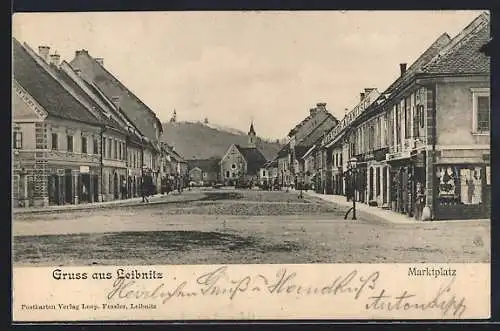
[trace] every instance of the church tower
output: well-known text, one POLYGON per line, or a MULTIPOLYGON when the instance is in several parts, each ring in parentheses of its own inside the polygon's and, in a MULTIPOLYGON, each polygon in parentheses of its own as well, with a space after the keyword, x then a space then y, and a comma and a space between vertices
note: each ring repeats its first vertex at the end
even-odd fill
POLYGON ((257 139, 253 124, 253 120, 252 122, 248 133, 248 147, 251 148, 256 148, 257 140, 257 139))

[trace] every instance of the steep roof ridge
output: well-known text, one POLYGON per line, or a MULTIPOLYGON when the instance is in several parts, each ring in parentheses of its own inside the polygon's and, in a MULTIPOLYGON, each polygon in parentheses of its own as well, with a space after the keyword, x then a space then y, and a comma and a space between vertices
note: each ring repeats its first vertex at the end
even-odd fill
POLYGON ((458 34, 435 56, 422 67, 420 71, 424 72, 428 68, 443 59, 465 43, 475 36, 475 33, 485 28, 489 24, 490 20, 490 16, 488 12, 483 12, 471 22, 458 34))
POLYGON ((404 73, 404 74, 399 76, 380 96, 383 96, 396 90, 414 74, 421 68, 431 61, 436 55, 432 55, 431 59, 427 58, 430 55, 437 50, 437 53, 449 44, 451 40, 449 34, 445 32, 438 37, 410 66, 404 73))
POLYGON ((154 116, 159 125, 159 128, 161 132, 163 132, 163 128, 161 122, 154 111, 144 103, 141 99, 137 97, 135 93, 134 93, 119 80, 109 71, 104 66, 100 64, 91 56, 90 55, 87 50, 82 50, 81 54, 86 54, 94 63, 94 65, 98 65, 102 70, 110 76, 112 80, 120 86, 120 87, 128 92, 127 94, 133 98, 134 100, 140 104, 154 116))
MULTIPOLYGON (((303 126, 308 122, 313 119, 314 115, 309 114, 308 116, 307 116, 301 121, 293 128, 290 131, 288 135, 289 137, 292 133, 292 132, 299 129, 303 126)), ((316 114, 320 112, 323 112, 329 115, 333 116, 328 110, 324 109, 319 109, 317 113, 316 114)))
MULTIPOLYGON (((90 114, 97 120, 101 120, 100 116, 98 111, 92 108, 82 97, 77 95, 77 93, 70 88, 54 71, 57 69, 49 67, 52 66, 44 60, 25 42, 22 44, 19 43, 35 61, 39 67, 40 67, 52 77, 62 88, 78 102, 87 109, 90 114)), ((17 42, 19 41, 14 38, 17 42)))
POLYGON ((80 85, 65 71, 61 69, 50 68, 55 70, 60 79, 65 85, 75 93, 80 96, 87 105, 87 109, 90 106, 92 110, 97 112, 100 119, 105 126, 121 132, 122 133, 126 133, 126 131, 120 123, 110 116, 110 115, 101 105, 97 103, 85 89, 80 85))
MULTIPOLYGON (((323 136, 329 132, 337 125, 338 125, 339 121, 332 115, 332 117, 327 116, 324 120, 319 123, 316 127, 298 142, 296 144, 297 146, 300 145, 309 137, 320 129, 324 123, 330 119, 334 121, 333 127, 329 129, 324 132, 322 136, 323 136)), ((317 141, 317 140, 318 139, 314 140, 317 141)), ((314 144, 314 143, 315 142, 311 143, 314 144)), ((312 145, 307 145, 310 146, 312 145)))
POLYGON ((94 94, 87 85, 85 80, 77 74, 71 66, 67 61, 63 60, 60 66, 61 70, 64 72, 89 95, 89 97, 101 107, 103 111, 105 111, 106 116, 111 117, 111 113, 109 109, 113 107, 109 104, 107 104, 102 100, 95 96, 95 92, 94 94), (86 91, 90 89, 90 93, 86 91))
POLYGON ((81 77, 82 81, 92 90, 105 102, 109 104, 109 106, 120 119, 122 121, 129 127, 130 127, 134 134, 138 137, 142 139, 142 134, 141 136, 140 131, 136 126, 121 109, 121 108, 116 106, 99 88, 97 85, 92 82, 90 82, 81 77))
MULTIPOLYGON (((13 37, 14 47, 16 47, 25 55, 19 54, 22 58, 24 55, 25 59, 21 61, 31 61, 34 70, 35 67, 40 72, 36 73, 45 76, 53 84, 63 91, 69 102, 73 102, 83 109, 83 113, 81 113, 79 118, 68 117, 61 114, 45 108, 51 116, 66 118, 71 118, 77 121, 82 121, 97 126, 102 126, 102 120, 91 111, 88 108, 85 104, 81 102, 79 98, 75 96, 75 94, 70 92, 53 73, 49 70, 47 68, 44 61, 35 53, 33 51, 27 44, 23 45, 17 39, 13 37)), ((15 78, 15 69, 13 69, 14 76, 15 78)), ((32 95, 31 90, 28 94, 32 95)), ((17 50, 13 49, 13 53, 17 50)), ((28 90, 25 86, 22 87, 28 90)), ((22 85, 20 81, 20 85, 22 85)))

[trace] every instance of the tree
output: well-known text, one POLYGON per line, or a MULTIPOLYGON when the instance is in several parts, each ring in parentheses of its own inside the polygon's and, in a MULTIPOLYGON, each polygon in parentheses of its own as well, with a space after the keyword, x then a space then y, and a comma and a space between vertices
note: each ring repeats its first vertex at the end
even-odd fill
POLYGON ((207 117, 205 117, 204 120, 204 124, 208 124, 209 122, 207 117))

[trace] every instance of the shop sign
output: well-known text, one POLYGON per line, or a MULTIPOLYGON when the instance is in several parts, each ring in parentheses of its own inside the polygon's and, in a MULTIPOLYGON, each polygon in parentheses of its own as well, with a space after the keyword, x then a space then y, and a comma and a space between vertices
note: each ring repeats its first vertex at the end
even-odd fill
POLYGON ((401 159, 410 158, 411 155, 409 151, 404 151, 400 152, 389 154, 386 155, 386 160, 388 161, 401 159))
POLYGON ((90 170, 89 166, 80 166, 80 173, 89 173, 90 171, 90 170))

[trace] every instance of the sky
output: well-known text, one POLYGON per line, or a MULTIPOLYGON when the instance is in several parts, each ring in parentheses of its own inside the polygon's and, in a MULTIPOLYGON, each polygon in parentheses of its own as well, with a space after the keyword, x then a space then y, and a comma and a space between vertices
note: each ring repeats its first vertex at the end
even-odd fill
POLYGON ((252 119, 258 136, 272 139, 285 137, 289 130, 301 121, 318 102, 326 102, 328 110, 340 120, 348 109, 354 108, 359 100, 359 94, 364 88, 375 87, 382 92, 399 76, 401 62, 410 64, 444 32, 453 37, 479 15, 481 11, 323 11, 235 12, 111 12, 63 13, 16 13, 13 19, 13 36, 22 42, 26 42, 35 50, 40 44, 49 46, 68 62, 73 59, 75 50, 86 49, 92 57, 103 57, 105 67, 151 108, 162 121, 168 121, 175 108, 178 121, 203 121, 205 117, 212 123, 247 131, 252 119))

